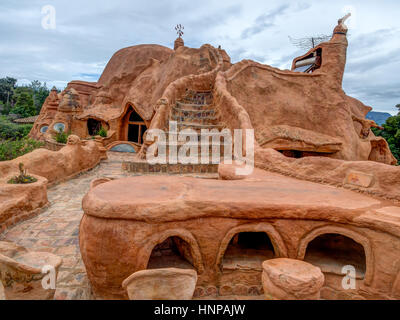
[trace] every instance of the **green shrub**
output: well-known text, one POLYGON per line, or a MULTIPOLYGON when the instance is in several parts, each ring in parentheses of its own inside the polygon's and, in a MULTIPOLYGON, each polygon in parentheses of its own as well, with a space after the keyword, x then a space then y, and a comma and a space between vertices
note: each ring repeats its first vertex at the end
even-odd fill
POLYGON ((7 140, 0 143, 0 161, 5 161, 14 159, 32 151, 43 146, 44 143, 25 137, 21 139, 11 140, 7 140))
POLYGON ((5 116, 0 116, 0 139, 6 140, 11 139, 19 139, 24 137, 29 134, 30 130, 32 129, 32 125, 30 124, 19 125, 12 122, 5 116))
POLYGON ((98 131, 98 135, 100 135, 102 137, 107 137, 107 131, 104 127, 100 127, 102 128, 98 131))
POLYGON ((375 128, 372 128, 372 130, 376 136, 381 136, 386 139, 389 145, 389 147, 392 153, 400 163, 400 114, 396 115, 398 116, 392 116, 387 119, 385 124, 383 124, 384 130, 380 130, 375 128))
POLYGON ((55 138, 56 142, 60 143, 65 144, 67 143, 68 135, 69 134, 65 133, 61 128, 57 134, 56 134, 55 138))

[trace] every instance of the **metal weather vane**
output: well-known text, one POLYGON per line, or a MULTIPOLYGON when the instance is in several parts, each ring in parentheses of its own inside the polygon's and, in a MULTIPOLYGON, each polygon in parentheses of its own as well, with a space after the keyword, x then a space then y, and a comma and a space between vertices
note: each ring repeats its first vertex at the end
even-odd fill
POLYGON ((181 37, 184 33, 183 30, 184 28, 185 27, 180 24, 179 24, 175 27, 175 31, 176 30, 179 37, 180 39, 181 37))

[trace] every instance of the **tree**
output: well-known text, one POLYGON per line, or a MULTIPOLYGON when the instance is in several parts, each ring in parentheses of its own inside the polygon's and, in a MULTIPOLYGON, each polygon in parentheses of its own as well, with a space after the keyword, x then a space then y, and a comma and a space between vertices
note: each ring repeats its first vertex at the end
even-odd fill
POLYGON ((50 94, 50 90, 47 88, 46 83, 43 83, 43 86, 40 81, 36 80, 33 80, 29 86, 33 91, 33 97, 34 103, 36 110, 36 114, 39 114, 42 106, 45 100, 48 96, 50 94))
POLYGON ((17 79, 9 77, 5 77, 7 78, 1 78, 0 81, 0 100, 5 106, 8 105, 8 106, 12 105, 13 94, 14 90, 16 87, 17 79))
POLYGON ((400 104, 398 104, 395 106, 399 111, 398 115, 399 113, 400 115, 400 104))
MULTIPOLYGON (((400 112, 398 115, 394 116, 388 118, 383 126, 384 130, 373 129, 374 134, 378 136, 385 138, 389 145, 391 152, 400 163, 400 112)), ((399 109, 400 104, 395 106, 399 109)))
POLYGON ((14 93, 16 97, 16 102, 14 106, 11 110, 11 112, 19 115, 23 117, 28 117, 36 115, 36 109, 34 103, 32 91, 30 88, 26 87, 18 87, 15 91, 14 93))

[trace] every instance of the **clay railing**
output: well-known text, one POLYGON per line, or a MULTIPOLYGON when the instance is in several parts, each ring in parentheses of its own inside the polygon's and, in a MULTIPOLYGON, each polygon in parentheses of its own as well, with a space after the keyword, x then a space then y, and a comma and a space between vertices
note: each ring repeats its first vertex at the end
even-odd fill
MULTIPOLYGON (((164 130, 167 126, 170 113, 172 108, 178 99, 184 96, 187 89, 202 91, 210 90, 217 74, 223 67, 223 60, 218 50, 209 45, 204 45, 208 47, 211 53, 217 62, 216 67, 212 70, 201 74, 195 75, 193 74, 182 77, 174 81, 167 86, 162 96, 158 101, 155 107, 155 114, 151 122, 149 129, 160 129, 164 130)), ((154 142, 145 140, 139 155, 142 158, 144 158, 148 146, 154 142)))
POLYGON ((45 148, 52 151, 58 151, 64 147, 65 147, 66 144, 59 143, 53 140, 47 139, 46 139, 44 144, 44 148, 45 148))
POLYGON ((270 148, 257 148, 255 151, 255 166, 262 169, 303 180, 324 184, 332 185, 336 187, 341 187, 380 198, 392 200, 396 202, 400 202, 400 167, 381 163, 373 161, 348 161, 324 157, 306 157, 297 159, 293 158, 289 158, 270 148))
MULTIPOLYGON (((246 129, 253 129, 252 123, 248 114, 244 107, 239 104, 236 98, 231 95, 227 87, 227 75, 234 73, 234 74, 241 71, 246 61, 242 61, 229 69, 229 71, 223 72, 218 72, 215 82, 214 89, 214 107, 216 112, 219 116, 223 123, 224 127, 228 128, 232 131, 235 129, 241 129, 243 130, 242 134, 243 144, 242 143, 243 154, 245 154, 246 142, 246 129)), ((254 144, 257 144, 256 140, 254 144)))
POLYGON ((20 221, 31 217, 39 212, 48 203, 47 196, 47 188, 48 186, 71 178, 79 174, 89 170, 97 166, 104 157, 105 150, 102 145, 94 141, 82 141, 76 136, 70 135, 66 145, 58 151, 51 151, 44 148, 40 148, 13 160, 0 162, 0 232, 12 225, 20 221), (28 175, 35 177, 38 181, 28 184, 7 184, 8 180, 12 177, 18 175, 20 163, 23 163, 28 175))

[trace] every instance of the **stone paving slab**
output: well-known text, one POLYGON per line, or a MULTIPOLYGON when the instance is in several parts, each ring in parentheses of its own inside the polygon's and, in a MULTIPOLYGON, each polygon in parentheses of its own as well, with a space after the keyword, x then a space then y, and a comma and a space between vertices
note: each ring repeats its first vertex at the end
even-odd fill
MULTIPOLYGON (((30 250, 50 252, 63 258, 63 263, 60 269, 56 287, 55 299, 62 300, 71 300, 92 299, 90 284, 87 278, 85 267, 80 254, 79 243, 79 224, 83 214, 81 203, 83 197, 88 191, 92 180, 103 177, 117 179, 141 174, 128 173, 122 170, 122 162, 132 160, 133 154, 129 153, 108 152, 108 159, 103 161, 95 168, 70 180, 53 186, 48 189, 48 199, 51 205, 39 215, 31 219, 19 223, 0 235, 0 240, 10 241, 23 246, 30 250)), ((202 178, 215 178, 215 175, 202 175, 202 178)), ((2 297, 2 289, 0 287, 0 301, 2 297)), ((185 176, 199 176, 193 174, 185 176)))
MULTIPOLYGON (((89 189, 91 181, 104 176, 116 179, 128 176, 121 169, 122 162, 131 159, 132 155, 123 153, 108 152, 109 159, 101 162, 101 164, 92 170, 72 179, 49 188, 48 195, 50 206, 38 216, 20 223, 0 235, 0 240, 11 241, 23 246, 31 250, 48 252, 53 253, 63 258, 63 263, 60 269, 57 281, 55 299, 64 300, 92 299, 91 292, 85 269, 80 253, 79 244, 79 224, 83 214, 81 203, 83 197, 89 189)), ((2 295, 2 288, 0 288, 0 299, 4 299, 2 295)))

